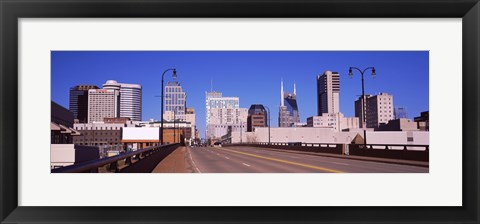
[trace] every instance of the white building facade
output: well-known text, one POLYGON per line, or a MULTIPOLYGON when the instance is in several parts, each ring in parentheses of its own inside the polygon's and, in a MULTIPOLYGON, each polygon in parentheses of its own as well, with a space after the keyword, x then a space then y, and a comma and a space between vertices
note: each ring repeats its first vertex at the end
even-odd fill
MULTIPOLYGON (((365 95, 366 101, 366 124, 367 128, 378 128, 382 124, 387 124, 391 120, 395 119, 394 116, 394 109, 393 96, 387 93, 380 93, 377 95, 365 95)), ((361 96, 355 103, 355 114, 361 114, 361 96)), ((362 124, 363 118, 360 116, 360 127, 362 124)))
POLYGON ((239 129, 245 132, 246 130, 248 112, 247 114, 247 108, 239 108, 239 97, 223 97, 221 92, 206 92, 206 139, 219 139, 230 131, 239 129))
POLYGON ((110 118, 119 117, 120 111, 120 94, 119 90, 111 89, 90 89, 88 95, 88 123, 97 122, 103 122, 105 118, 110 118))
POLYGON ((358 129, 359 127, 359 118, 357 117, 345 117, 342 113, 338 112, 339 113, 325 113, 321 116, 314 116, 307 118, 307 127, 332 127, 334 131, 338 132, 347 129, 358 129))
MULTIPOLYGON (((359 129, 355 131, 343 132, 336 132, 330 127, 321 127, 317 128, 313 127, 291 128, 282 128, 270 128, 270 138, 271 142, 280 142, 284 143, 295 142, 309 143, 324 144, 329 143, 346 144, 350 144, 357 135, 363 136, 363 130, 359 129)), ((418 145, 429 145, 429 132, 423 131, 366 131, 368 144, 379 144, 418 145)), ((243 143, 268 142, 269 134, 268 127, 257 127, 254 132, 248 132, 240 134, 239 132, 232 132, 231 137, 231 143, 243 143)), ((420 147, 410 146, 408 150, 424 150, 424 147, 420 147)), ((402 150, 404 146, 391 146, 391 149, 395 149, 402 150)), ((385 146, 373 146, 374 148, 385 149, 385 146)))
POLYGON ((227 125, 234 124, 239 124, 246 123, 247 117, 248 117, 247 108, 213 108, 209 110, 209 117, 210 124, 223 124, 227 125))
POLYGON ((239 108, 239 98, 237 97, 223 97, 221 92, 207 92, 206 95, 206 112, 207 110, 206 119, 206 123, 209 124, 210 122, 210 116, 208 112, 210 109, 221 108, 239 108))

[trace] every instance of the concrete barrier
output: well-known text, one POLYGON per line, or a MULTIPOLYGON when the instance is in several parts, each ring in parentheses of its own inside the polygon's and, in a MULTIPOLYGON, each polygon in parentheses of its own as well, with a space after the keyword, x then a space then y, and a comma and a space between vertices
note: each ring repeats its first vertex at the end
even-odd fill
POLYGON ((418 161, 429 162, 429 145, 366 145, 366 146, 359 144, 349 144, 349 155, 361 156, 381 158, 395 159, 406 160, 418 161), (415 147, 415 150, 408 150, 413 147, 415 147), (418 148, 422 148, 425 150, 418 150, 418 148))
POLYGON ((362 144, 346 144, 324 143, 309 143, 293 144, 286 142, 278 143, 280 142, 273 142, 271 143, 254 143, 234 144, 230 144, 227 146, 243 146, 258 147, 294 151, 318 153, 325 153, 349 156, 360 156, 378 158, 405 160, 427 162, 429 161, 429 145, 412 145, 390 144, 367 144, 366 147, 362 144))

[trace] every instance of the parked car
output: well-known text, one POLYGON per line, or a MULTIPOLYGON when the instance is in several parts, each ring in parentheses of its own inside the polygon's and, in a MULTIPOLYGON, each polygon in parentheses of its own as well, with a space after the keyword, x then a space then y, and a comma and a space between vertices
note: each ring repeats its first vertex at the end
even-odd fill
POLYGON ((222 143, 220 142, 215 142, 213 145, 213 147, 222 147, 222 143))

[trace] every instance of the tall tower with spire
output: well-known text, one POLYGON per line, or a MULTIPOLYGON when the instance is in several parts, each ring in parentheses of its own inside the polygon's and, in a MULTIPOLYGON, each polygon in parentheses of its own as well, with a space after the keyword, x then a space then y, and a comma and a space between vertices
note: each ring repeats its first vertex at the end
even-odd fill
POLYGON ((292 93, 288 93, 284 92, 283 85, 283 80, 281 80, 281 98, 279 110, 278 126, 281 127, 291 127, 300 122, 299 113, 296 98, 296 85, 294 82, 294 92, 292 93))
POLYGON ((294 91, 293 93, 296 97, 296 85, 294 80, 294 91))

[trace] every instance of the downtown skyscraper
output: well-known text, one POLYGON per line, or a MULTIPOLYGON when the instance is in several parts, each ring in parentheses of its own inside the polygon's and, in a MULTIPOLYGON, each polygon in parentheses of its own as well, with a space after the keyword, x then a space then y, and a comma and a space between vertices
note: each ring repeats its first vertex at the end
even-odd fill
POLYGON ((120 109, 120 91, 116 89, 90 89, 88 95, 88 123, 99 122, 103 122, 105 118, 112 118, 119 117, 120 109))
POLYGON ((109 89, 118 90, 120 95, 119 117, 124 117, 129 118, 133 121, 142 121, 142 86, 137 84, 118 83, 114 80, 108 80, 103 86, 104 89, 109 89))
POLYGON ((340 99, 340 74, 337 72, 327 71, 322 74, 316 77, 317 91, 317 116, 307 117, 307 127, 331 127, 335 131, 341 131, 347 129, 353 129, 358 128, 358 117, 345 117, 340 111, 339 105, 340 99))
POLYGON ((88 119, 88 93, 90 89, 98 89, 100 88, 94 85, 78 85, 71 88, 70 87, 69 104, 69 110, 73 113, 74 117, 74 119, 78 119, 78 122, 82 123, 86 123, 88 119))
POLYGON ((223 97, 221 92, 212 91, 210 92, 206 92, 206 124, 208 125, 210 122, 212 116, 209 114, 210 110, 210 109, 219 108, 239 108, 239 98, 237 97, 223 97))
POLYGON ((339 108, 340 80, 340 76, 338 72, 326 71, 322 75, 318 75, 316 79, 317 85, 317 115, 320 116, 325 113, 337 113, 340 111, 339 108))
POLYGON ((169 120, 169 121, 175 119, 175 120, 186 121, 186 98, 187 96, 179 82, 175 81, 173 82, 168 82, 165 87, 164 110, 164 119, 169 120))
POLYGON ((247 123, 247 109, 239 107, 239 97, 223 97, 221 92, 211 91, 213 92, 206 92, 206 139, 214 139, 218 140, 229 132, 236 131, 245 132, 247 123))
POLYGON ((291 127, 300 122, 299 112, 296 97, 296 87, 294 83, 294 89, 293 93, 290 93, 284 92, 283 85, 283 81, 281 81, 280 102, 278 124, 279 127, 291 127))

